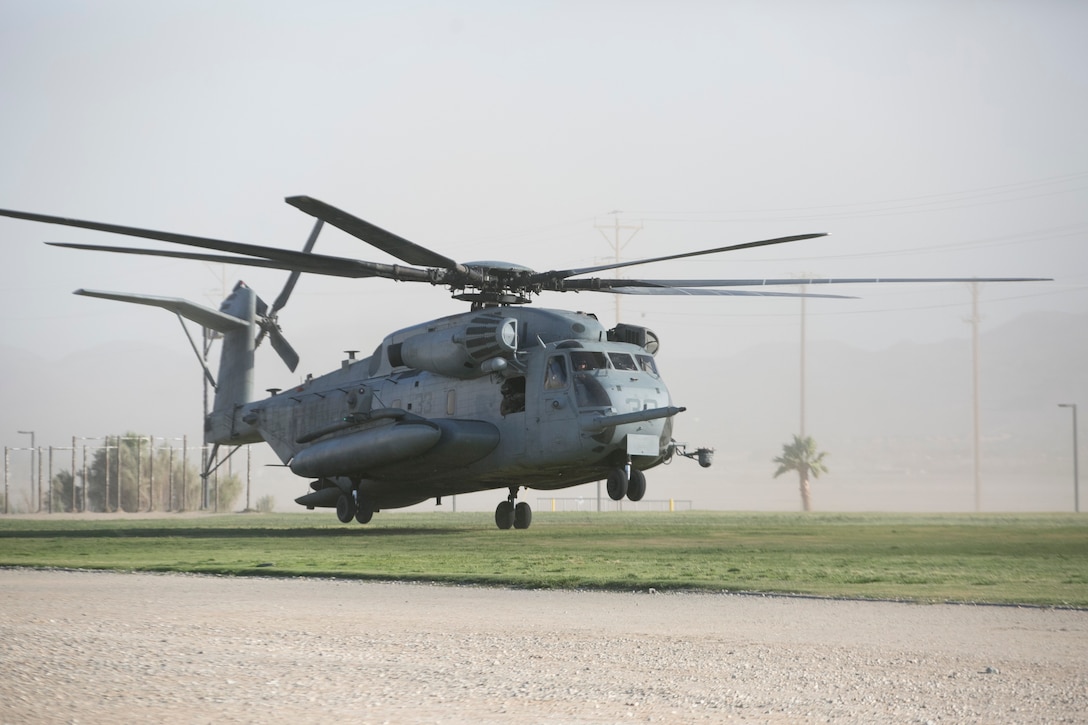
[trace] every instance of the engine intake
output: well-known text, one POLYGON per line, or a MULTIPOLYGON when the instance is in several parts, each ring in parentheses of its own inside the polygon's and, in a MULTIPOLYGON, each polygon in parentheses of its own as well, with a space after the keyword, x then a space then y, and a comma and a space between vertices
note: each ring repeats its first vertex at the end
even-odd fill
POLYGON ((415 335, 388 347, 388 360, 393 367, 410 367, 456 378, 467 379, 479 377, 502 367, 496 363, 484 364, 489 361, 511 357, 517 348, 517 320, 490 313, 481 313, 465 324, 445 329, 415 335))

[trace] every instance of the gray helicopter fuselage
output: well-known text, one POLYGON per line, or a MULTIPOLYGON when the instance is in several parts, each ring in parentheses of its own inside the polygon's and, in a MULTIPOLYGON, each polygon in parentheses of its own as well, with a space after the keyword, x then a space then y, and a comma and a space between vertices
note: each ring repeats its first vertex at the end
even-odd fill
POLYGON ((237 409, 230 441, 226 443, 267 441, 296 475, 311 478, 314 491, 300 503, 332 507, 341 493, 354 489, 376 510, 406 506, 434 497, 498 488, 556 489, 605 478, 610 470, 627 462, 641 470, 657 465, 670 453, 673 407, 650 351, 637 344, 613 339, 594 316, 582 313, 521 307, 499 307, 455 315, 392 333, 369 358, 344 361, 341 368, 237 409))

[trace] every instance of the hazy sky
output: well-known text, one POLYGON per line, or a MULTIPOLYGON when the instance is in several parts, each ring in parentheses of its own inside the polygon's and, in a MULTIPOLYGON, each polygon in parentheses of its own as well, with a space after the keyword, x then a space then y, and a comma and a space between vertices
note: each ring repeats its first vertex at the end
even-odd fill
MULTIPOLYGON (((280 2, 0 1, 0 207, 299 248, 313 221, 281 201, 294 193, 315 196, 458 260, 502 259, 542 269, 601 264, 613 255, 611 224, 642 226, 622 233, 624 258, 634 259, 789 234, 830 231, 830 238, 627 271, 633 277, 710 277, 1025 275, 1055 277, 1056 283, 984 287, 982 312, 989 327, 1032 310, 1088 311, 1088 4, 1081 2, 280 2)), ((0 272, 0 314, 4 343, 53 358, 115 340, 145 339, 190 355, 176 323, 166 312, 71 296, 78 287, 181 296, 216 305, 223 288, 242 277, 271 301, 286 273, 54 249, 41 242, 130 243, 109 235, 0 218, 6 261, 0 272)), ((438 287, 307 277, 280 318, 303 359, 300 374, 331 369, 347 348, 371 349, 391 330, 464 309, 438 287)), ((863 300, 809 302, 809 336, 878 350, 900 340, 929 341, 969 336, 970 293, 965 285, 841 288, 863 300)), ((798 301, 623 298, 622 317, 657 329, 673 369, 687 356, 726 354, 764 341, 797 339, 798 301)), ((385 262, 391 258, 331 228, 318 241, 317 251, 385 262)), ((545 305, 593 310, 612 323, 610 295, 544 296, 545 305)), ((281 385, 292 378, 270 355, 262 359, 262 382, 281 385)))

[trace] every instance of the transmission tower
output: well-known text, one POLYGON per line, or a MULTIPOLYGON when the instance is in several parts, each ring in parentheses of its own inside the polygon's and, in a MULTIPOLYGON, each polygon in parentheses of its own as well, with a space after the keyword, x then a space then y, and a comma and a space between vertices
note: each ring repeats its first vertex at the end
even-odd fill
MULTIPOLYGON (((621 224, 619 216, 622 212, 617 210, 608 213, 613 216, 613 223, 609 225, 595 225, 612 247, 614 259, 617 264, 621 262, 621 252, 633 238, 643 227, 642 223, 634 224, 621 224), (632 232, 626 238, 621 240, 621 234, 624 230, 632 232), (612 234, 611 239, 605 230, 611 230, 612 234)), ((621 295, 615 293, 614 298, 616 324, 620 323, 620 311, 621 295)), ((619 278, 619 269, 613 271, 615 277, 619 278)))

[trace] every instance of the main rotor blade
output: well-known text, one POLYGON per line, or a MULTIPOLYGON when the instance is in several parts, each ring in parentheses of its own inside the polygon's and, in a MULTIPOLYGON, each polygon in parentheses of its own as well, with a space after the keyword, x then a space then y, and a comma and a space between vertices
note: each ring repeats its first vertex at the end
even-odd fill
POLYGON ((584 290, 619 287, 690 287, 695 288, 718 287, 765 286, 795 286, 836 284, 905 283, 1019 282, 1054 281, 1050 278, 1024 277, 944 277, 922 278, 877 278, 792 278, 770 279, 634 279, 612 279, 566 280, 563 284, 563 288, 569 290, 584 290))
POLYGON ((591 291, 633 295, 752 296, 818 297, 829 298, 855 298, 851 296, 807 293, 784 293, 710 289, 724 287, 776 286, 796 286, 842 284, 894 283, 1024 282, 1039 281, 1053 281, 1048 278, 1021 277, 942 277, 938 278, 815 278, 698 280, 694 279, 614 279, 600 278, 565 280, 559 288, 563 291, 591 291))
POLYGON ((778 297, 801 298, 852 299, 859 299, 855 296, 844 295, 809 293, 797 293, 701 288, 666 287, 617 287, 602 291, 617 294, 653 296, 657 295, 664 296, 670 295, 677 296, 719 296, 742 297, 778 297))
MULTIPOLYGON (((284 287, 274 302, 270 314, 273 318, 277 312, 285 306, 296 285, 301 273, 299 270, 294 270, 290 275, 284 287)), ((302 252, 310 255, 324 223, 322 219, 317 219, 311 233, 302 252)))
POLYGON ((284 199, 287 203, 310 215, 323 220, 359 239, 407 263, 466 272, 465 268, 454 260, 410 241, 326 203, 308 196, 295 196, 284 199))
POLYGON ((718 296, 741 297, 771 297, 847 299, 856 299, 856 296, 815 293, 803 293, 721 289, 701 287, 618 285, 590 288, 576 291, 589 291, 616 294, 652 296, 718 296))
POLYGON ((579 275, 639 265, 738 250, 786 243, 827 236, 827 233, 813 233, 742 243, 716 248, 632 261, 615 263, 569 270, 558 270, 538 274, 533 276, 534 281, 549 281, 560 280, 579 275))
POLYGON ((305 255, 307 259, 292 261, 252 257, 207 254, 196 252, 177 252, 162 250, 68 243, 46 242, 49 246, 95 251, 183 259, 294 271, 351 278, 387 277, 404 281, 431 281, 425 270, 372 263, 344 258, 321 255, 305 255), (396 270, 401 276, 395 276, 388 270, 396 270), (423 275, 414 275, 418 271, 423 275))
POLYGON ((249 261, 239 258, 225 258, 208 255, 187 255, 180 253, 142 249, 134 250, 118 247, 53 243, 53 245, 80 249, 194 259, 282 269, 345 277, 367 277, 376 276, 405 281, 433 282, 433 276, 427 270, 369 262, 355 259, 320 255, 277 248, 118 225, 10 210, 0 210, 0 215, 27 220, 114 233, 255 257, 257 261, 249 261))
POLYGON ((4 216, 38 222, 68 226, 174 243, 255 256, 270 256, 264 253, 266 250, 281 251, 274 248, 233 242, 189 235, 145 229, 120 225, 9 210, 0 210, 0 216, 4 216))

